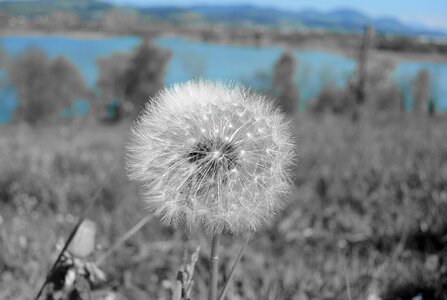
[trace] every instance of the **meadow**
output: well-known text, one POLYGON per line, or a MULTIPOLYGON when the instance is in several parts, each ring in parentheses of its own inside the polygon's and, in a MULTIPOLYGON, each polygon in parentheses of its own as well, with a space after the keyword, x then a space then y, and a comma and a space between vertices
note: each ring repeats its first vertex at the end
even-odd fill
MULTIPOLYGON (((447 299, 447 146, 446 142, 447 120, 443 114, 430 118, 409 113, 384 114, 362 118, 356 125, 347 118, 330 115, 316 116, 300 113, 295 119, 298 157, 294 179, 295 184, 289 200, 272 225, 256 233, 251 239, 228 293, 228 299, 447 299)), ((79 216, 97 192, 99 197, 88 217, 97 224, 97 250, 92 260, 109 249, 114 242, 148 213, 140 199, 138 186, 127 179, 124 164, 124 152, 130 121, 107 126, 88 119, 69 124, 43 125, 35 128, 22 124, 3 125, 0 130, 0 299, 32 299, 57 255, 56 245, 65 239, 79 216)), ((201 234, 175 231, 154 218, 98 267, 108 275, 106 281, 95 286, 94 299, 106 299, 107 291, 113 291, 116 299, 171 299, 172 287, 186 250, 190 255, 199 244, 201 249, 196 269, 192 299, 206 299, 210 244, 201 234)), ((237 238, 224 239, 221 268, 222 280, 226 277, 243 241, 237 238)))

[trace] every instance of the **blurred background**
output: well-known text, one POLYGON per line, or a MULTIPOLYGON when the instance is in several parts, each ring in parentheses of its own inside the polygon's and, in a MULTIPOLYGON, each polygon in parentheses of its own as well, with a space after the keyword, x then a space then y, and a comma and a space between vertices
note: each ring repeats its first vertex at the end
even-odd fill
MULTIPOLYGON (((42 283, 60 245, 92 199, 96 201, 88 217, 93 220, 96 239, 85 260, 94 261, 146 214, 136 185, 127 180, 124 165, 124 153, 129 127, 143 106, 164 87, 198 78, 240 83, 270 97, 291 119, 296 130, 298 159, 291 198, 273 224, 254 236, 236 273, 227 299, 447 299, 447 39, 447 2, 443 0, 373 1, 335 0, 331 1, 247 0, 242 4, 232 0, 211 1, 189 0, 162 1, 122 0, 62 0, 26 1, 0 1, 0 299, 31 299, 42 283)), ((98 266, 107 278, 89 284, 99 299, 171 299, 174 282, 186 252, 190 253, 199 244, 202 249, 197 262, 192 299, 206 299, 209 243, 202 235, 177 232, 152 220, 98 266)), ((221 272, 224 280, 243 240, 225 239, 221 272)))

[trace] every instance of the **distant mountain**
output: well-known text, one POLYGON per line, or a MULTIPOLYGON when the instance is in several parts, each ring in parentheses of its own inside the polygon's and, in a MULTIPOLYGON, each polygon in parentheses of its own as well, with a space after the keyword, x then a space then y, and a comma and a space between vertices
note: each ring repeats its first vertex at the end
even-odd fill
POLYGON ((113 8, 113 5, 103 1, 87 0, 52 0, 10 1, 0 1, 0 12, 15 16, 20 15, 31 18, 47 15, 54 12, 67 12, 75 14, 82 20, 90 20, 96 18, 105 11, 113 8))
POLYGON ((43 0, 39 1, 0 1, 0 12, 15 15, 23 15, 27 17, 34 17, 57 11, 71 12, 79 16, 81 20, 95 19, 105 12, 111 9, 122 9, 127 11, 131 10, 136 12, 146 19, 169 21, 177 23, 195 22, 215 24, 219 23, 232 26, 254 26, 259 25, 276 28, 309 29, 319 29, 331 31, 354 32, 361 32, 366 25, 372 25, 379 34, 413 36, 447 37, 447 30, 435 30, 419 25, 407 24, 393 18, 372 18, 362 13, 352 9, 342 9, 326 12, 314 10, 291 11, 247 5, 228 5, 224 6, 212 5, 198 5, 185 7, 171 6, 150 7, 120 6, 115 6, 108 2, 93 0, 43 0))
POLYGON ((181 11, 184 13, 189 12, 195 13, 200 15, 206 20, 213 23, 218 22, 230 24, 234 23, 245 24, 250 23, 256 25, 263 25, 277 27, 316 28, 333 31, 361 32, 366 25, 372 25, 378 33, 383 34, 418 36, 424 35, 434 37, 447 37, 447 30, 435 30, 420 26, 405 24, 394 18, 372 18, 355 10, 349 9, 341 9, 333 11, 325 12, 314 10, 292 11, 288 11, 270 8, 265 8, 248 5, 218 6, 212 6, 205 5, 201 6, 192 6, 179 9, 175 7, 165 7, 141 8, 147 13, 158 13, 162 11, 168 17, 177 14, 181 11))

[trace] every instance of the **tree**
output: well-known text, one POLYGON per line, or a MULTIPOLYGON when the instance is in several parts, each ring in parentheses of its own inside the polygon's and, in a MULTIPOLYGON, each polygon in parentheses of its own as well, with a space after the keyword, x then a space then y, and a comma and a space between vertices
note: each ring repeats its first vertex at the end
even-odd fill
POLYGON ((101 101, 100 100, 98 110, 101 116, 100 118, 105 121, 113 122, 120 121, 124 104, 126 103, 124 95, 125 84, 124 83, 124 77, 130 63, 131 55, 126 53, 115 53, 110 56, 98 59, 97 63, 99 67, 99 75, 96 84, 99 89, 101 101))
POLYGON ((1 69, 5 66, 5 62, 7 57, 6 58, 6 54, 3 48, 0 47, 0 69, 1 69))
MULTIPOLYGON (((129 104, 137 108, 136 111, 140 110, 151 97, 155 96, 158 91, 164 87, 164 80, 166 64, 172 54, 157 47, 146 41, 144 41, 132 54, 116 53, 109 57, 98 59, 97 63, 99 67, 99 76, 97 82, 102 102, 109 109, 113 105, 113 110, 120 111, 129 104)), ((113 112, 108 112, 106 119, 112 118, 116 121, 117 119, 113 112)))
POLYGON ((159 48, 147 41, 143 41, 141 45, 136 49, 132 55, 127 69, 124 75, 123 81, 124 87, 124 97, 134 105, 139 111, 151 97, 155 96, 158 91, 164 87, 165 68, 167 63, 171 56, 171 52, 159 48))
POLYGON ((367 69, 368 65, 369 51, 372 45, 374 37, 374 31, 372 27, 368 25, 364 29, 364 33, 361 42, 354 79, 348 84, 349 93, 353 95, 355 101, 354 106, 355 104, 354 110, 352 110, 351 120, 355 123, 360 117, 360 106, 365 102, 366 98, 366 83, 368 79, 368 74, 367 69))
POLYGON ((385 111, 389 112, 392 111, 396 112, 402 110, 402 96, 393 78, 393 73, 395 69, 395 65, 393 61, 386 59, 372 60, 367 69, 368 76, 364 86, 365 93, 366 107, 373 112, 380 111, 384 112, 385 111))
POLYGON ((8 69, 9 81, 15 86, 17 95, 19 99, 18 113, 19 117, 28 123, 34 124, 39 120, 50 116, 54 111, 56 107, 52 102, 49 84, 51 82, 50 69, 50 62, 46 54, 36 49, 28 49, 26 52, 11 62, 8 69))
MULTIPOLYGON (((0 49, 0 70, 3 73, 3 69, 6 67, 7 63, 7 56, 3 48, 1 46, 0 49)), ((0 89, 1 89, 6 85, 5 78, 4 74, 2 74, 0 74, 0 89)))
POLYGON ((357 105, 362 105, 366 97, 366 93, 365 89, 367 78, 367 68, 369 52, 372 42, 374 35, 374 29, 370 26, 365 26, 363 35, 359 52, 359 55, 357 60, 356 75, 354 86, 354 91, 357 105))
POLYGON ((299 103, 300 97, 298 89, 295 83, 296 61, 294 57, 290 51, 285 51, 281 56, 274 66, 273 89, 273 93, 277 98, 278 106, 282 108, 284 112, 291 114, 296 113, 299 109, 299 103))
POLYGON ((414 80, 412 85, 413 107, 413 111, 416 113, 422 113, 427 109, 430 98, 430 77, 428 71, 424 69, 418 72, 414 80))
POLYGON ((70 106, 72 101, 87 94, 87 89, 78 70, 65 58, 59 57, 54 60, 50 60, 47 55, 39 50, 31 48, 8 64, 8 75, 10 83, 15 86, 16 92, 19 99, 19 104, 17 113, 19 118, 30 124, 34 124, 45 119, 55 119, 63 108, 70 106))
POLYGON ((97 63, 99 67, 99 75, 96 84, 99 89, 101 96, 101 98, 107 102, 115 100, 122 102, 124 97, 124 88, 125 90, 124 79, 125 73, 126 73, 130 63, 131 54, 121 53, 115 53, 110 56, 98 59, 97 63))
POLYGON ((79 98, 85 98, 88 94, 88 90, 78 69, 64 57, 58 56, 51 64, 50 71, 50 75, 53 79, 52 89, 52 98, 58 102, 57 106, 66 108, 71 106, 73 100, 79 98))

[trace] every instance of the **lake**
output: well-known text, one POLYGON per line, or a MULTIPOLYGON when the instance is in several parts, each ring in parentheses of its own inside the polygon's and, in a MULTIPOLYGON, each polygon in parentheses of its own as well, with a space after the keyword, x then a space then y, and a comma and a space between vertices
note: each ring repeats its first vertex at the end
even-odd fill
MULTIPOLYGON (((225 45, 193 41, 179 37, 166 37, 155 40, 155 44, 163 48, 171 50, 173 54, 168 64, 165 82, 168 85, 198 77, 202 77, 214 80, 236 81, 257 89, 268 89, 270 86, 272 69, 283 50, 278 47, 265 47, 259 48, 248 46, 225 45)), ((91 88, 95 88, 95 82, 98 75, 97 58, 108 56, 115 52, 129 52, 137 46, 141 40, 137 37, 76 38, 60 36, 1 36, 0 45, 9 57, 15 57, 21 53, 29 47, 41 48, 51 58, 61 55, 65 56, 78 67, 86 82, 91 88)), ((355 62, 351 58, 329 52, 317 51, 304 51, 296 50, 292 52, 298 60, 298 67, 295 79, 300 91, 302 103, 315 98, 323 86, 329 83, 333 83, 340 87, 344 87, 350 75, 354 72, 355 62)), ((447 110, 447 64, 440 64, 412 61, 406 61, 398 64, 394 73, 395 78, 412 80, 420 69, 426 69, 431 73, 433 96, 437 102, 438 110, 447 110)), ((13 88, 9 88, 0 91, 0 122, 4 123, 9 121, 17 103, 13 88)), ((404 92, 407 102, 411 103, 411 95, 407 88, 404 92)), ((80 110, 86 110, 81 104, 80 110)))

